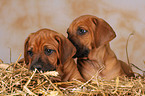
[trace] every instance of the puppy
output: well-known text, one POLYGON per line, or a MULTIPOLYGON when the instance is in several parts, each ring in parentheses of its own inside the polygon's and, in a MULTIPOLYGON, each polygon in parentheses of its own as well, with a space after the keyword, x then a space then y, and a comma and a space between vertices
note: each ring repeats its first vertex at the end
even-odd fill
POLYGON ((70 41, 61 34, 58 33, 52 30, 48 29, 42 29, 38 31, 29 35, 27 39, 25 40, 24 49, 24 58, 25 62, 28 66, 30 70, 34 70, 36 67, 40 72, 40 70, 45 71, 52 71, 54 70, 58 72, 61 78, 61 81, 70 81, 75 79, 83 81, 83 79, 79 72, 77 68, 77 66, 74 61, 72 57, 76 52, 76 49, 70 41))
POLYGON ((78 68, 80 72, 84 79, 88 80, 98 72, 100 76, 108 80, 113 79, 118 76, 126 76, 131 77, 129 76, 134 76, 132 69, 124 62, 117 59, 116 55, 114 53, 111 49, 109 43, 112 40, 116 37, 116 35, 114 31, 109 24, 102 19, 91 15, 84 15, 77 18, 72 22, 67 31, 68 35, 68 39, 73 43, 77 50, 76 55, 75 53, 74 59, 75 57, 79 58, 77 60, 78 68))

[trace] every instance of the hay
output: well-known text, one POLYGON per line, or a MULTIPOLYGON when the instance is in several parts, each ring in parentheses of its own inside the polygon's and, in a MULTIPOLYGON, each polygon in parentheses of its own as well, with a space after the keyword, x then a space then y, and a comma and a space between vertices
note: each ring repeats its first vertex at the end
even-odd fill
POLYGON ((145 95, 145 80, 143 77, 129 78, 122 77, 118 77, 114 80, 107 81, 100 78, 95 78, 97 79, 91 82, 90 83, 91 79, 89 82, 84 83, 76 80, 77 81, 64 82, 60 82, 52 83, 51 78, 52 77, 57 77, 57 73, 55 72, 48 72, 44 73, 40 72, 40 73, 36 70, 32 72, 33 71, 29 71, 25 64, 20 64, 16 62, 17 63, 5 64, 0 64, 1 65, 0 68, 0 95, 25 95, 37 95, 58 96, 72 96, 70 95, 79 96, 89 96, 98 95, 102 96, 109 95, 145 95), (67 85, 67 87, 63 87, 60 85, 67 85))

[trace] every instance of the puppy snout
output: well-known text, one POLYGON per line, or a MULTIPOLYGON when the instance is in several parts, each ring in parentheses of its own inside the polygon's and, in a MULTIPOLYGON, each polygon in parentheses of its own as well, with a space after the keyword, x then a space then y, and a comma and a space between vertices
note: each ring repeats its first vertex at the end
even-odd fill
POLYGON ((39 71, 43 70, 42 69, 42 66, 38 64, 34 65, 33 64, 30 68, 30 70, 34 70, 35 68, 39 71))

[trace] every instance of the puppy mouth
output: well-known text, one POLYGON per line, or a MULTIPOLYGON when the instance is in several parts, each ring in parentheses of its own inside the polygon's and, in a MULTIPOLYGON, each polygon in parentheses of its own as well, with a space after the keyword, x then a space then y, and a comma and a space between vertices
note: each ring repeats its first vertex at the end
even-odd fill
POLYGON ((77 42, 73 42, 75 41, 71 39, 73 38, 68 38, 76 48, 77 50, 76 54, 72 57, 74 58, 81 57, 88 57, 89 52, 90 52, 88 48, 84 46, 82 46, 79 42, 79 40, 77 44, 75 43, 77 42), (81 46, 81 47, 80 48, 80 46, 81 46))
POLYGON ((31 65, 30 70, 34 70, 36 68, 40 73, 40 71, 44 72, 49 71, 56 71, 56 68, 51 66, 52 67, 48 66, 50 67, 43 67, 43 65, 36 64, 32 66, 31 65))
POLYGON ((73 58, 79 57, 77 58, 82 57, 88 57, 89 51, 89 49, 85 47, 81 48, 76 47, 77 51, 75 55, 74 54, 73 58))
POLYGON ((36 68, 40 73, 40 71, 44 72, 49 71, 56 71, 56 67, 48 63, 47 64, 41 61, 41 63, 39 60, 37 61, 34 60, 34 62, 33 60, 30 66, 30 70, 34 70, 36 68))
POLYGON ((86 47, 82 47, 84 46, 80 47, 80 45, 72 42, 75 47, 76 47, 77 51, 75 55, 74 54, 73 58, 82 57, 88 57, 89 51, 90 50, 86 47))

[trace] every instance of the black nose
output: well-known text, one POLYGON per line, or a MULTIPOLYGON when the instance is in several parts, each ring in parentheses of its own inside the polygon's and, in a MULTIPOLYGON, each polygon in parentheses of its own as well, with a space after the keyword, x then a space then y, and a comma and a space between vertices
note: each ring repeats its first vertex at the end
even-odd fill
POLYGON ((35 70, 35 67, 38 71, 42 70, 42 66, 40 65, 34 65, 33 67, 35 70))

